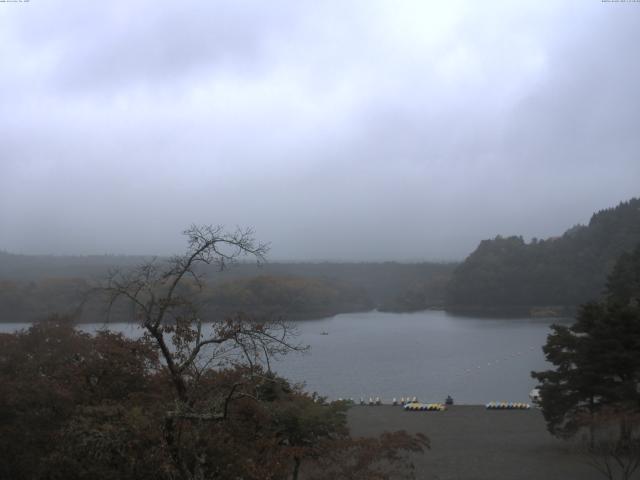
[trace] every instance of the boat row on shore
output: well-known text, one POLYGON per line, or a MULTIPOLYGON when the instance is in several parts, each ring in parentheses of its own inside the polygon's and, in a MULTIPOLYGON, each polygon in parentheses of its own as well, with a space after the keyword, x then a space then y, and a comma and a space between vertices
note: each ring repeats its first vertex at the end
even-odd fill
POLYGON ((527 410, 531 408, 531 405, 527 403, 515 402, 506 402, 490 402, 485 405, 486 409, 505 410, 512 410, 514 409, 527 410))
POLYGON ((445 404, 441 403, 427 403, 429 404, 421 403, 409 403, 405 404, 403 408, 408 411, 442 411, 446 410, 445 404))
MULTIPOLYGON (((390 405, 395 406, 402 406, 405 410, 412 411, 444 411, 449 406, 453 405, 453 400, 449 396, 445 402, 422 403, 415 397, 401 397, 399 401, 394 397, 390 405)), ((531 408, 531 404, 522 402, 492 401, 484 405, 487 410, 527 410, 531 408)), ((368 401, 361 396, 359 400, 359 405, 364 406, 378 406, 386 404, 377 396, 375 397, 369 397, 368 401)), ((351 405, 355 405, 356 403, 353 398, 338 398, 338 402, 344 402, 351 405)))

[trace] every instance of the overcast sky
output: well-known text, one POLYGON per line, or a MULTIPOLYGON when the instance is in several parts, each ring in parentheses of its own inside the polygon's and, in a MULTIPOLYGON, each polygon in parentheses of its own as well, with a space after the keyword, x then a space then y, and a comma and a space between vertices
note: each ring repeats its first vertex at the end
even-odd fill
POLYGON ((32 0, 27 3, 0 3, 0 249, 17 253, 91 254, 114 253, 175 254, 185 246, 179 232, 194 222, 253 227, 259 240, 272 242, 271 259, 354 260, 445 260, 465 258, 481 239, 513 234, 541 237, 557 235, 574 224, 588 222, 591 213, 640 194, 640 3, 544 0, 528 1, 237 1, 112 1, 32 0))

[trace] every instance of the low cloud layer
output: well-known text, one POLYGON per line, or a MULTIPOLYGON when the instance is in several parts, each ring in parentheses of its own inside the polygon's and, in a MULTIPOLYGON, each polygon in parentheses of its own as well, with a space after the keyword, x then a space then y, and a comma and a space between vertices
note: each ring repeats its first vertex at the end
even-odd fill
POLYGON ((0 4, 0 249, 24 253, 173 253, 184 247, 179 232, 193 222, 255 227, 259 239, 271 242, 273 259, 402 260, 464 258, 482 238, 513 234, 542 237, 558 234, 575 223, 588 221, 592 212, 640 194, 640 55, 640 4, 596 2, 476 2, 471 0, 446 2, 149 2, 40 2, 0 4))

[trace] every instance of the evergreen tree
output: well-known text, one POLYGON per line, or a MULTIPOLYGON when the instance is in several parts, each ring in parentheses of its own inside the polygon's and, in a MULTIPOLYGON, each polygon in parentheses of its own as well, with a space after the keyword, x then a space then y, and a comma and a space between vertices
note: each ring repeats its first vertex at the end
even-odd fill
MULTIPOLYGON (((543 349, 548 360, 556 369, 542 372, 532 372, 532 376, 540 382, 541 405, 549 431, 556 436, 567 437, 573 436, 582 426, 593 426, 594 417, 604 411, 610 417, 613 412, 621 419, 628 419, 630 414, 640 414, 640 306, 638 302, 640 290, 640 244, 632 253, 622 255, 610 275, 605 301, 583 305, 580 309, 575 323, 570 327, 554 325, 543 349)), ((619 442, 630 442, 632 431, 628 425, 621 421, 619 442)))

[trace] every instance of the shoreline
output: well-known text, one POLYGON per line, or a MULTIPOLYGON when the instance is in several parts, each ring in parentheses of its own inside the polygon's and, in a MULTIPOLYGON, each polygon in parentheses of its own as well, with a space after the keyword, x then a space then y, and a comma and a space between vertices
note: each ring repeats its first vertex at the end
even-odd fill
POLYGON ((520 318, 573 318, 577 311, 577 306, 539 305, 536 306, 446 306, 442 309, 451 315, 465 317, 473 316, 477 317, 520 318))
MULTIPOLYGON (((316 321, 334 317, 342 314, 382 313, 405 314, 413 314, 423 312, 440 311, 452 316, 467 318, 495 318, 513 320, 543 318, 574 318, 578 308, 574 306, 494 306, 490 307, 476 306, 458 306, 434 305, 418 310, 399 310, 387 309, 382 307, 360 310, 356 308, 330 309, 320 311, 297 313, 290 316, 278 311, 256 313, 252 315, 257 319, 269 317, 280 318, 290 322, 316 321)), ((46 320, 46 317, 38 316, 29 320, 22 319, 18 321, 0 318, 0 324, 35 323, 46 320)), ((94 319, 83 320, 72 320, 77 324, 88 324, 103 323, 94 319)), ((76 315, 75 311, 60 314, 63 316, 67 315, 72 318, 76 315)), ((115 320, 110 323, 137 323, 132 321, 115 320)), ((209 324, 220 319, 212 319, 209 324)))
POLYGON ((349 428, 354 436, 375 436, 387 431, 405 430, 410 433, 423 433, 430 439, 431 449, 422 454, 411 454, 410 458, 415 465, 416 479, 463 480, 538 480, 542 478, 549 480, 594 480, 602 478, 601 474, 586 464, 587 457, 581 452, 579 443, 559 440, 547 433, 541 411, 535 407, 528 410, 488 410, 482 405, 454 405, 443 411, 405 411, 402 407, 385 405, 374 407, 356 405, 349 409, 347 415, 349 428))

